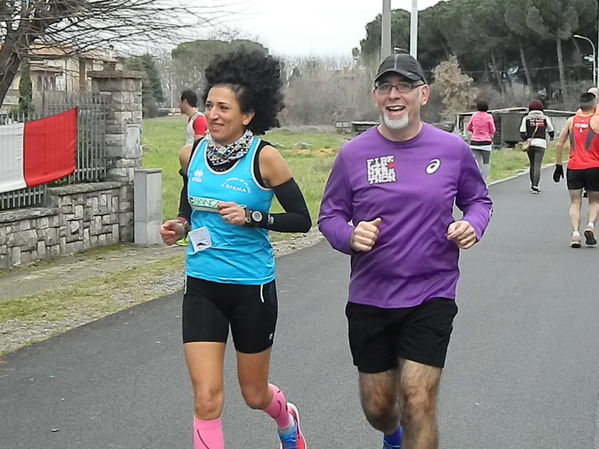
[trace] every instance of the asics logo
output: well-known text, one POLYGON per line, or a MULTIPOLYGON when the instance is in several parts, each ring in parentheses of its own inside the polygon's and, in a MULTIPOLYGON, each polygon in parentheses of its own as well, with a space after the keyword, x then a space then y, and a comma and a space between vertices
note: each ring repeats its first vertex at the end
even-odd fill
POLYGON ((441 164, 441 161, 438 159, 434 159, 430 161, 425 170, 427 174, 432 174, 436 172, 439 168, 441 164))

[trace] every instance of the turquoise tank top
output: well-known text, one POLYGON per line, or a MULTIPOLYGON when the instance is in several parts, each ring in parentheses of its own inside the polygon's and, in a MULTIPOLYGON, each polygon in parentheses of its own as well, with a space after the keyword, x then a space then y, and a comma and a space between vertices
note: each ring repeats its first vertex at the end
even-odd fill
POLYGON ((206 226, 212 246, 202 251, 194 252, 192 245, 188 247, 186 257, 186 275, 214 282, 250 285, 260 285, 274 280, 275 267, 273 254, 267 231, 260 228, 244 227, 227 224, 214 209, 219 201, 233 202, 249 209, 268 213, 272 202, 273 191, 260 185, 254 177, 254 162, 260 142, 260 138, 254 137, 251 142, 249 152, 225 172, 217 172, 209 167, 206 157, 206 140, 201 140, 188 165, 188 199, 192 209, 191 220, 191 230, 206 226))

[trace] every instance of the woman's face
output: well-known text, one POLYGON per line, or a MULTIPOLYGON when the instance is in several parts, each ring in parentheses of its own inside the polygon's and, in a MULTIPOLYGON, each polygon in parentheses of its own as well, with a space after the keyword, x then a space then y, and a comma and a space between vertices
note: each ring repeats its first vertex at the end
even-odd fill
POLYGON ((218 85, 211 88, 206 99, 205 114, 209 131, 213 139, 221 145, 227 145, 235 141, 241 137, 253 117, 254 113, 242 113, 235 92, 227 86, 218 85))

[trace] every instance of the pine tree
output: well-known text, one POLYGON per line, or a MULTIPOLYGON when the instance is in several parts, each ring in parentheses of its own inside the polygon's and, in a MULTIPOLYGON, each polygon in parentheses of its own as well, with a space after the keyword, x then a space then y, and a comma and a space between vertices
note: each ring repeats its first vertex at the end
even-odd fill
POLYGON ((148 55, 130 58, 126 61, 125 65, 127 69, 138 71, 143 73, 142 84, 142 108, 144 117, 155 117, 158 112, 158 104, 165 101, 163 92, 158 72, 152 56, 148 55))
POLYGON ((30 65, 28 60, 24 60, 21 67, 19 86, 18 112, 25 115, 28 115, 34 111, 34 106, 32 100, 32 84, 30 74, 30 65))
POLYGON ((559 70, 560 86, 562 98, 566 95, 565 75, 562 46, 562 41, 570 39, 587 19, 589 17, 596 17, 597 11, 597 5, 595 0, 530 0, 530 6, 527 11, 526 22, 527 26, 539 36, 545 39, 551 39, 555 41, 558 66, 559 70))

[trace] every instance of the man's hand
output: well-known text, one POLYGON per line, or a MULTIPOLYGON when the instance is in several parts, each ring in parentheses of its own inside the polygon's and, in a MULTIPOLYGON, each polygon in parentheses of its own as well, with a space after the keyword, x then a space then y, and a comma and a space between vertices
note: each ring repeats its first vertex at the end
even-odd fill
POLYGON ((560 180, 560 179, 564 177, 563 168, 564 167, 560 164, 556 164, 553 174, 553 178, 554 182, 558 183, 560 180))
POLYGON ((350 238, 350 248, 356 251, 367 252, 371 250, 375 244, 379 233, 379 226, 381 222, 381 218, 376 218, 375 220, 369 221, 361 221, 352 231, 350 238))
POLYGON ((168 245, 172 245, 185 236, 185 228, 184 224, 174 219, 170 219, 172 220, 168 220, 161 225, 160 231, 160 235, 164 243, 168 245))
POLYGON ((457 246, 461 249, 467 249, 473 246, 477 241, 474 229, 469 222, 462 220, 451 223, 448 228, 447 239, 455 242, 457 246))

